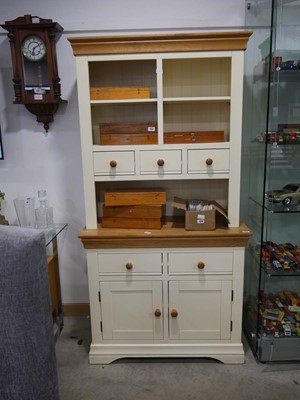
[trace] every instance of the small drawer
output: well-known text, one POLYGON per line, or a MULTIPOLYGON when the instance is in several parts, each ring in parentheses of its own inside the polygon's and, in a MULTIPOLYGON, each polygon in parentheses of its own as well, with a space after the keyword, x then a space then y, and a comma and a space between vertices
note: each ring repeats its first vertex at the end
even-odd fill
POLYGON ((214 149, 206 150, 197 149, 193 150, 188 150, 188 173, 224 173, 229 172, 229 149, 214 149))
POLYGON ((100 274, 139 274, 143 273, 156 274, 162 274, 162 253, 121 253, 123 254, 115 253, 98 253, 98 266, 100 274))
POLYGON ((177 252, 173 252, 168 254, 168 268, 169 274, 195 274, 218 273, 232 273, 233 261, 233 256, 232 252, 226 252, 201 251, 201 252, 185 253, 177 252))
POLYGON ((140 152, 140 166, 141 174, 157 174, 161 175, 168 174, 182 174, 182 155, 181 150, 172 150, 152 151, 146 150, 140 152))
POLYGON ((133 175, 135 172, 135 156, 134 151, 107 152, 106 152, 102 151, 93 153, 94 171, 94 175, 133 175))

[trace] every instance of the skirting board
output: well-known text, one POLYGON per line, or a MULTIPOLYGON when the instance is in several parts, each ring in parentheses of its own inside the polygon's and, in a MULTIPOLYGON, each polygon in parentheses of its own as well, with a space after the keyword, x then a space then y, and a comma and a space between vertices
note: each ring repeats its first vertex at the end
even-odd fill
POLYGON ((90 314, 90 307, 88 303, 71 303, 67 304, 63 304, 63 315, 66 316, 89 316, 90 314))

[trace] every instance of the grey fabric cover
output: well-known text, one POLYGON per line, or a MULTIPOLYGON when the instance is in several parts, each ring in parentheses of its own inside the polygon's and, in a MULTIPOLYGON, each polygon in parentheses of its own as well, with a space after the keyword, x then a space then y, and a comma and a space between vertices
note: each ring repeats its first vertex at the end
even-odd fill
POLYGON ((44 234, 36 230, 9 226, 0 226, 0 400, 55 400, 59 399, 54 337, 51 312, 45 240, 44 234))

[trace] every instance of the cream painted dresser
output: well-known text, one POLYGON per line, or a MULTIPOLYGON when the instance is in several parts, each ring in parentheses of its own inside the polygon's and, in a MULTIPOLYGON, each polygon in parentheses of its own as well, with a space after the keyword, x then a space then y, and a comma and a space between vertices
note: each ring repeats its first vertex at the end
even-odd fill
POLYGON ((76 37, 68 38, 76 55, 86 220, 86 227, 80 234, 87 256, 92 334, 92 342, 89 355, 91 363, 108 363, 118 358, 133 357, 211 357, 226 363, 244 363, 244 353, 241 338, 244 250, 251 231, 241 223, 239 217, 243 58, 250 32, 225 32, 130 36, 76 37), (101 228, 101 220, 104 191, 108 189, 142 188, 164 188, 167 194, 166 221, 162 228, 154 230, 101 228), (229 226, 210 231, 186 231, 182 221, 175 219, 171 203, 174 196, 192 199, 215 199, 228 210, 229 226), (98 124, 115 123, 141 123, 153 120, 158 126, 154 144, 104 144, 98 124), (165 132, 181 133, 190 131, 224 132, 223 141, 199 142, 195 141, 166 143, 165 132), (90 88, 148 88, 148 96, 125 98, 119 96, 93 99, 90 88))

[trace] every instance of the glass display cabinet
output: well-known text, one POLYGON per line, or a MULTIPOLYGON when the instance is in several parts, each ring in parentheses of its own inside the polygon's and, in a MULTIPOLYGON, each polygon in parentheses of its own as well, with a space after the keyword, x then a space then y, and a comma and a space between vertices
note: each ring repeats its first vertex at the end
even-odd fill
POLYGON ((300 171, 300 24, 300 1, 274 0, 272 1, 246 1, 246 26, 253 31, 246 54, 245 65, 241 200, 241 217, 249 226, 253 232, 246 250, 243 324, 245 333, 254 353, 261 362, 300 360, 300 171))

